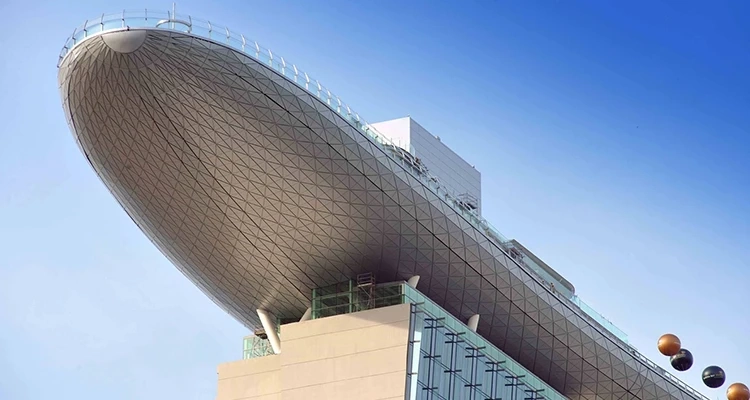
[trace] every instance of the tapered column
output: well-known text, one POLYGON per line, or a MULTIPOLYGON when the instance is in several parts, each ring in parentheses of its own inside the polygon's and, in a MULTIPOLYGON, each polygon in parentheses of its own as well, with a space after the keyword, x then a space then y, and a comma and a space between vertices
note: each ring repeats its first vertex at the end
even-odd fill
POLYGON ((474 314, 476 315, 471 316, 468 321, 467 324, 469 328, 471 331, 476 332, 478 327, 479 319, 480 315, 478 314, 474 314))
POLYGON ((311 307, 308 307, 304 314, 299 321, 300 322, 301 322, 313 319, 312 318, 312 311, 311 307))
POLYGON ((262 325, 270 343, 274 353, 276 354, 280 354, 281 350, 280 338, 278 334, 276 322, 272 315, 265 310, 257 309, 258 314, 262 325))

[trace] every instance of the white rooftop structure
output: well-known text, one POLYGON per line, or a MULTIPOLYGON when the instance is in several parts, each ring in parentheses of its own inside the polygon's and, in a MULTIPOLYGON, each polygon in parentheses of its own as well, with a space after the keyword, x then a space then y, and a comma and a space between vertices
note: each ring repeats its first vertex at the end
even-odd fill
POLYGON ((392 120, 371 124, 371 126, 398 146, 408 151, 422 162, 433 176, 437 177, 442 185, 453 191, 456 197, 469 204, 474 204, 479 215, 481 215, 481 173, 442 142, 440 138, 432 134, 410 117, 404 117, 392 120))

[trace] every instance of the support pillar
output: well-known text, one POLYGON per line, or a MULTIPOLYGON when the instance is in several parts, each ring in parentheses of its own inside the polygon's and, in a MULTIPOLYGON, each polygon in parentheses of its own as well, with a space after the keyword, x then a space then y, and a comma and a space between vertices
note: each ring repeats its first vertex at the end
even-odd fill
POLYGON ((312 318, 312 308, 310 307, 308 307, 304 314, 299 321, 300 322, 302 322, 313 319, 312 318))
POLYGON ((280 339, 277 329, 277 325, 275 320, 270 313, 265 310, 257 309, 257 311, 259 318, 273 350, 274 354, 280 354, 281 350, 281 346, 280 339))
POLYGON ((478 327, 479 319, 480 315, 479 314, 475 314, 470 317, 467 323, 468 326, 471 331, 476 332, 478 327))

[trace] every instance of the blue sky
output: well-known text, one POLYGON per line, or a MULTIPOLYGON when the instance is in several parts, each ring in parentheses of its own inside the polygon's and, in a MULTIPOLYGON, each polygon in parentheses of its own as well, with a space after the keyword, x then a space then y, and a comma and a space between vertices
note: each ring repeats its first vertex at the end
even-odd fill
MULTIPOLYGON (((224 25, 260 42, 315 76, 371 122, 410 115, 482 171, 484 214, 507 236, 516 238, 574 283, 580 296, 628 333, 634 345, 662 366, 669 366, 653 347, 660 333, 675 332, 696 357, 695 369, 677 375, 714 399, 723 391, 704 389, 699 378, 702 367, 716 363, 726 369, 729 380, 750 382, 750 363, 745 350, 750 328, 750 161, 750 41, 749 6, 744 2, 638 1, 622 2, 578 1, 281 1, 259 0, 251 2, 180 1, 177 10, 224 25)), ((56 58, 66 37, 87 18, 123 9, 168 9, 171 4, 124 1, 24 2, 0 2, 5 21, 0 27, 0 113, 2 122, 0 153, 0 369, 0 399, 155 399, 160 398, 205 399, 215 397, 215 365, 241 357, 241 337, 247 332, 196 289, 154 248, 100 183, 76 147, 63 116, 56 81, 56 58)))

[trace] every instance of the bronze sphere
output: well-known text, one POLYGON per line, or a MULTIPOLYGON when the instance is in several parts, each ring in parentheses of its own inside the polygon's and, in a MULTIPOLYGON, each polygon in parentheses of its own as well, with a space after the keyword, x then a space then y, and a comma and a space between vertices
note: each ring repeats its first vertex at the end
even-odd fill
POLYGON ((728 387, 727 392, 727 400, 750 400, 750 390, 745 384, 739 383, 733 383, 728 387))
POLYGON ((677 354, 681 348, 681 344, 680 339, 676 336, 672 334, 664 334, 659 338, 657 346, 661 354, 671 357, 677 354))

